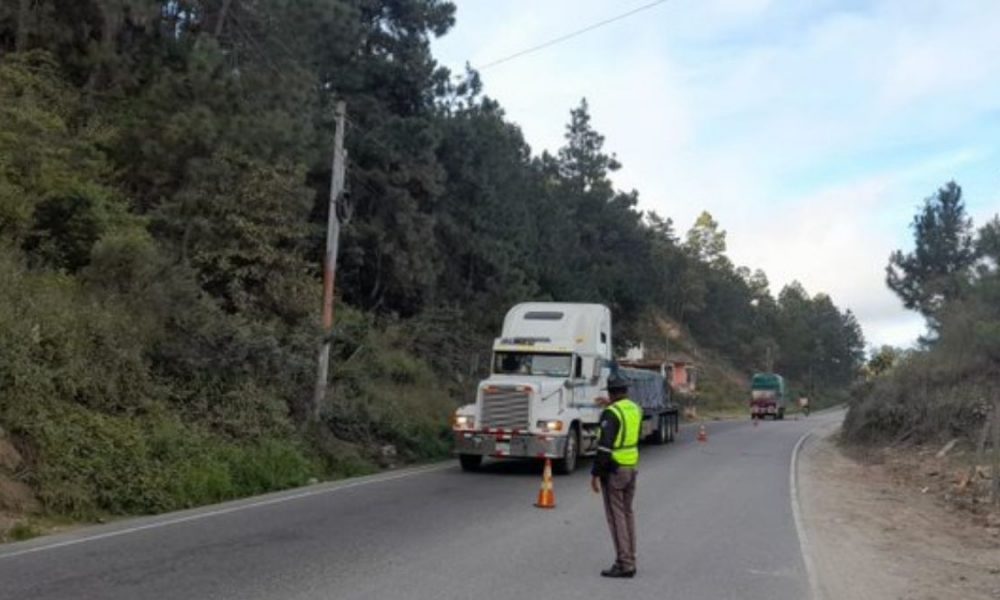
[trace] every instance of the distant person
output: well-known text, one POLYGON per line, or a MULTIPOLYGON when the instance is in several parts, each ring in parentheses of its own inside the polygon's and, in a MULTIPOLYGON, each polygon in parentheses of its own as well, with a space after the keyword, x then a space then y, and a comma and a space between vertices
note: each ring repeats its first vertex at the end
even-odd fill
POLYGON ((616 560, 612 567, 601 572, 601 576, 613 578, 632 578, 636 572, 636 540, 633 504, 636 489, 637 469, 639 458, 638 445, 642 416, 640 407, 628 398, 628 383, 615 375, 609 379, 607 388, 610 398, 602 401, 606 407, 600 417, 600 435, 597 455, 593 463, 591 487, 595 493, 602 493, 606 516, 616 553, 616 560))
POLYGON ((801 396, 798 401, 800 409, 806 417, 808 416, 810 411, 810 403, 809 398, 805 396, 801 396))

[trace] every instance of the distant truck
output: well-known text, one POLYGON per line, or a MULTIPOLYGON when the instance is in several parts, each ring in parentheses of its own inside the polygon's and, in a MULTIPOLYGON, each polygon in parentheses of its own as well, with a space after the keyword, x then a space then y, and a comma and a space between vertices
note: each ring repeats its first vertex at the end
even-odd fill
POLYGON ((554 459, 554 469, 563 475, 574 471, 581 456, 596 454, 601 407, 596 400, 605 396, 608 377, 615 372, 630 382, 630 395, 644 410, 641 436, 658 444, 673 440, 678 424, 678 410, 672 403, 662 371, 620 367, 612 361, 611 311, 600 304, 550 303, 522 303, 511 308, 506 315, 500 337, 493 344, 491 375, 478 385, 475 402, 458 408, 453 419, 454 449, 464 470, 478 469, 484 457, 554 459))
POLYGON ((755 373, 751 379, 751 395, 750 406, 752 418, 763 418, 770 416, 777 421, 784 418, 787 402, 784 378, 779 375, 772 373, 755 373))

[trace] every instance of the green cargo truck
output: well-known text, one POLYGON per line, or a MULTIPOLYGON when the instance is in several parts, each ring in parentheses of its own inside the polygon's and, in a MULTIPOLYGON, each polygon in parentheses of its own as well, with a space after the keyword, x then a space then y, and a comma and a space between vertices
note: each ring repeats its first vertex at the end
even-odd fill
POLYGON ((752 418, 763 418, 770 416, 776 420, 783 419, 787 403, 784 378, 779 375, 772 373, 757 373, 752 376, 751 383, 751 393, 750 406, 752 418))

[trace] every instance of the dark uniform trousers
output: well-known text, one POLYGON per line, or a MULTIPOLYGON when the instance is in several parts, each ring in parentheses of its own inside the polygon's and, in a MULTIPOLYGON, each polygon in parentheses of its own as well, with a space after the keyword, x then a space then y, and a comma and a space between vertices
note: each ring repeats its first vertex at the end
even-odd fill
POLYGON ((636 488, 637 473, 636 469, 619 466, 617 470, 601 478, 601 485, 606 516, 617 555, 617 562, 623 570, 636 570, 636 540, 633 504, 636 488))

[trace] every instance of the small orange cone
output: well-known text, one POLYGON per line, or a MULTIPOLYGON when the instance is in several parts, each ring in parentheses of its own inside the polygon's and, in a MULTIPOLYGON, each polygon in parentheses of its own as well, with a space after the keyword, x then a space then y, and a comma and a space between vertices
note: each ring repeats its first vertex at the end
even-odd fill
POLYGON ((551 459, 546 458, 541 488, 539 492, 537 501, 535 507, 548 509, 555 508, 555 499, 552 478, 552 472, 551 459))
POLYGON ((700 425, 697 437, 698 442, 702 443, 706 443, 708 438, 706 429, 704 425, 700 425))

